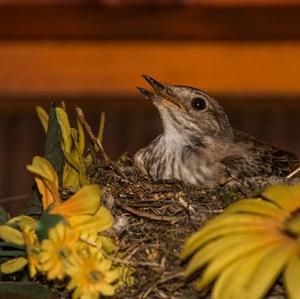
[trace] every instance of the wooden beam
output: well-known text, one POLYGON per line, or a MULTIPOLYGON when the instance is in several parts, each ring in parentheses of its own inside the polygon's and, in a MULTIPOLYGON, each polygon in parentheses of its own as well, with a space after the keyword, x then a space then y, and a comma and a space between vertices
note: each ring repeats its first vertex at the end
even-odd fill
POLYGON ((225 1, 221 0, 215 1, 208 0, 190 5, 177 4, 159 5, 150 1, 146 4, 140 5, 124 5, 106 6, 95 3, 85 4, 53 5, 49 4, 41 5, 0 5, 0 39, 65 39, 146 40, 197 40, 201 39, 244 40, 255 40, 300 39, 300 2, 291 0, 283 1, 245 1, 229 0, 225 1))
POLYGON ((276 43, 267 43, 211 42, 207 43, 201 42, 90 42, 0 42, 0 95, 7 96, 70 95, 89 97, 94 96, 131 96, 136 95, 136 86, 146 86, 140 75, 144 73, 151 75, 160 81, 194 86, 215 94, 247 94, 300 95, 300 89, 300 42, 276 43))

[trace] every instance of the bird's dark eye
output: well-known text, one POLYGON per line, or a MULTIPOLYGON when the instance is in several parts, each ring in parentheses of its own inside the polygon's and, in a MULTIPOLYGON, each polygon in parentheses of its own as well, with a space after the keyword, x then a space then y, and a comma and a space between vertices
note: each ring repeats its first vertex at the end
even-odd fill
POLYGON ((197 97, 193 99, 191 103, 193 109, 197 110, 198 111, 204 110, 206 107, 207 106, 206 101, 205 99, 198 97, 197 97))

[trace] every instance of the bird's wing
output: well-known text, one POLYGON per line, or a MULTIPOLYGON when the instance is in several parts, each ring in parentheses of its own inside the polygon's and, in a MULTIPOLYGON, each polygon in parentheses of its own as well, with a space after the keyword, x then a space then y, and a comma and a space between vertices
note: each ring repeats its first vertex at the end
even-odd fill
POLYGON ((221 161, 225 166, 228 172, 233 176, 271 175, 286 176, 300 165, 299 161, 295 155, 287 151, 282 150, 275 147, 259 141, 247 134, 236 130, 234 143, 243 145, 244 143, 248 147, 247 151, 242 154, 235 154, 229 155, 222 159, 221 161))

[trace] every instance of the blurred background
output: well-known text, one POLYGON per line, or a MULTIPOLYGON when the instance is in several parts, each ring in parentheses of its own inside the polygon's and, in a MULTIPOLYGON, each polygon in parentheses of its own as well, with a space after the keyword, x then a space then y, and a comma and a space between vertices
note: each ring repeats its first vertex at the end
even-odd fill
POLYGON ((226 109, 233 125, 250 133, 261 139, 300 155, 300 1, 296 0, 158 0, 22 0, 0 0, 0 199, 16 196, 25 196, 30 193, 32 177, 25 169, 25 165, 31 162, 33 156, 44 152, 45 136, 35 114, 35 106, 40 105, 48 109, 51 100, 65 100, 70 113, 76 104, 85 111, 88 120, 97 130, 97 121, 101 111, 106 112, 106 125, 104 137, 104 144, 107 151, 114 159, 126 151, 132 154, 160 133, 161 125, 155 108, 137 92, 136 86, 145 86, 140 74, 148 74, 163 82, 188 85, 201 88, 217 98, 226 109))

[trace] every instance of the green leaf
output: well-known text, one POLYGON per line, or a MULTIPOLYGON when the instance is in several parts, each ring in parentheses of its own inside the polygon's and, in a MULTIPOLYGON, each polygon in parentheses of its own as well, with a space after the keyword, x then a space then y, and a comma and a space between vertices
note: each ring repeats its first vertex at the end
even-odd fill
POLYGON ((26 252, 23 250, 0 250, 0 257, 17 257, 21 256, 25 257, 26 256, 26 252))
POLYGON ((45 213, 40 219, 37 223, 36 230, 37 235, 40 240, 43 240, 47 238, 49 229, 53 228, 54 227, 60 222, 65 220, 63 217, 57 214, 51 214, 45 213))
POLYGON ((6 242, 0 241, 0 248, 8 248, 6 247, 13 248, 23 250, 26 248, 24 246, 15 244, 16 243, 6 242))
MULTIPOLYGON (((61 148, 61 132, 59 124, 56 115, 55 108, 56 106, 54 102, 52 102, 49 114, 47 129, 47 131, 45 157, 52 165, 58 175, 59 185, 62 186, 63 168, 64 168, 65 158, 63 152, 61 148)), ((36 184, 34 182, 33 188, 33 192, 32 196, 24 210, 23 214, 31 216, 37 218, 42 214, 43 210, 42 206, 41 197, 36 184)))
POLYGON ((48 288, 47 287, 40 284, 29 282, 0 282, 0 298, 3 299, 29 299, 27 298, 34 299, 51 299, 50 292, 48 288))
POLYGON ((52 102, 49 114, 48 130, 47 132, 46 145, 45 158, 50 161, 58 176, 59 181, 59 185, 62 186, 63 168, 64 168, 65 158, 61 146, 62 135, 61 130, 56 114, 56 109, 55 111, 56 106, 54 102, 52 102))
POLYGON ((38 219, 41 214, 42 214, 43 210, 41 198, 41 196, 37 187, 36 183, 34 183, 33 187, 33 191, 32 195, 25 208, 21 214, 27 215, 33 217, 33 218, 38 219))
POLYGON ((8 215, 7 213, 1 205, 0 208, 0 225, 5 224, 8 220, 8 215))

